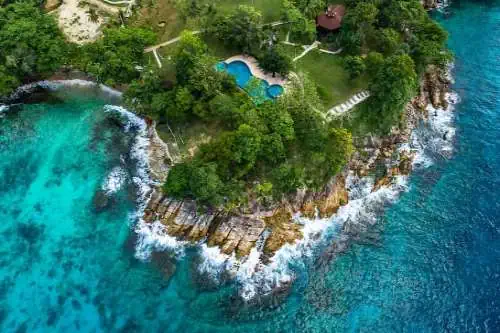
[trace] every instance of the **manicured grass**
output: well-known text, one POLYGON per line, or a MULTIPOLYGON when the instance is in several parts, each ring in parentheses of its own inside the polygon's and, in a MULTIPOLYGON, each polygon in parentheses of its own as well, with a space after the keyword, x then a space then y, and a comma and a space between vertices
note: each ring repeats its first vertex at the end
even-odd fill
MULTIPOLYGON (((193 30, 199 29, 198 22, 193 19, 188 27, 180 16, 175 6, 175 0, 144 0, 142 3, 142 8, 139 9, 137 14, 132 17, 128 23, 134 26, 145 26, 150 28, 158 35, 158 41, 165 41, 178 36, 186 28, 193 30)), ((220 0, 215 2, 216 7, 222 11, 229 11, 234 9, 241 5, 250 5, 254 7, 262 13, 264 22, 271 22, 280 20, 281 10, 281 0, 220 0)), ((214 0, 206 0, 207 3, 214 3, 214 0)))
MULTIPOLYGON (((236 8, 240 5, 249 5, 254 7, 262 13, 264 22, 268 22, 277 21, 280 19, 281 11, 281 0, 220 0, 216 2, 217 7, 223 10, 231 10, 236 8)), ((212 1, 214 0, 207 0, 212 1)))
POLYGON ((185 27, 185 23, 179 16, 175 7, 175 0, 146 0, 142 2, 142 7, 138 11, 131 19, 129 23, 134 26, 141 26, 148 27, 156 33, 159 41, 165 41, 178 36, 185 27))
MULTIPOLYGON (((317 50, 313 50, 295 63, 295 71, 302 71, 308 73, 313 80, 318 84, 320 93, 325 107, 329 108, 335 105, 343 102, 350 98, 355 93, 367 88, 367 80, 363 78, 359 78, 355 80, 349 80, 348 74, 344 69, 342 64, 343 60, 342 56, 322 53, 317 50)), ((300 48, 295 48, 291 51, 298 55, 304 50, 300 48)))

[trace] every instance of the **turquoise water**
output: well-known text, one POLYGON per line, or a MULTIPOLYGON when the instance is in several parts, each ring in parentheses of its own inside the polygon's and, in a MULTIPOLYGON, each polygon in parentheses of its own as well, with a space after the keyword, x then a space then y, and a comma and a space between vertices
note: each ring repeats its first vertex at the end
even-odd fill
MULTIPOLYGON (((427 167, 417 169, 408 183, 409 189, 371 226, 344 231, 353 240, 347 243, 335 232, 310 261, 292 262, 296 279, 290 291, 248 303, 241 302, 236 293, 237 285, 219 276, 223 284, 216 286, 196 269, 201 261, 197 248, 189 249, 176 260, 171 252, 153 253, 149 261, 138 260, 133 214, 137 207, 137 163, 130 151, 137 139, 138 128, 127 126, 128 120, 104 104, 114 102, 87 91, 56 93, 50 101, 14 107, 0 116, 0 332, 425 332, 498 332, 500 327, 500 208, 497 198, 500 186, 500 4, 462 1, 450 8, 450 15, 438 17, 451 34, 450 45, 456 55, 454 89, 463 100, 456 107, 454 154, 445 159, 434 146, 444 142, 427 137, 425 129, 419 134, 431 143, 421 160, 427 167)), ((365 213, 350 216, 360 224, 380 209, 367 206, 365 213)))
MULTIPOLYGON (((235 78, 237 84, 240 88, 244 89, 248 86, 249 82, 253 76, 248 66, 244 62, 240 61, 234 61, 228 64, 222 62, 217 65, 217 70, 225 70, 231 75, 235 78)), ((265 80, 261 80, 261 88, 264 92, 263 95, 265 99, 272 99, 276 98, 283 93, 284 90, 282 86, 278 85, 271 85, 265 80)), ((250 92, 250 95, 254 96, 255 95, 260 94, 260 92, 250 92)))

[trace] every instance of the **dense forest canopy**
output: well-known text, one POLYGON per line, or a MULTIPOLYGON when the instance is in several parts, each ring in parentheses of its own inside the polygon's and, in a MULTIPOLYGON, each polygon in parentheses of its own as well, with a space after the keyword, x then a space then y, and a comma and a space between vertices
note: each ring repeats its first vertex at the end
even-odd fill
POLYGON ((184 33, 174 53, 174 60, 176 67, 176 84, 172 86, 163 84, 159 77, 146 74, 138 81, 133 82, 126 94, 127 100, 140 110, 160 121, 165 121, 174 126, 180 126, 199 121, 216 124, 221 131, 207 143, 202 143, 194 156, 186 157, 183 162, 173 166, 164 188, 169 195, 182 198, 190 197, 208 205, 223 205, 228 208, 246 204, 249 196, 278 198, 284 193, 292 192, 299 186, 319 188, 342 168, 352 151, 352 139, 348 132, 340 128, 331 128, 314 106, 319 106, 319 100, 314 83, 303 75, 284 96, 276 101, 257 102, 249 95, 237 88, 232 78, 225 73, 216 70, 216 60, 206 54, 206 46, 200 38, 190 33, 184 33))
POLYGON ((258 10, 248 5, 236 6, 229 10, 221 10, 218 2, 201 0, 177 1, 180 14, 192 8, 204 33, 199 36, 185 31, 169 55, 172 71, 159 71, 149 67, 144 48, 157 40, 148 26, 126 26, 110 23, 97 42, 78 46, 66 42, 52 16, 43 14, 36 2, 4 3, 0 9, 0 95, 8 95, 19 83, 44 77, 65 65, 84 71, 100 82, 126 88, 124 101, 137 112, 152 118, 172 131, 188 131, 191 127, 201 125, 215 129, 208 139, 200 142, 173 167, 164 186, 166 193, 177 198, 192 198, 206 206, 222 206, 228 209, 246 206, 252 199, 264 204, 283 197, 301 187, 319 190, 344 167, 354 149, 350 132, 325 117, 321 91, 312 77, 300 72, 290 77, 285 93, 276 100, 265 100, 259 94, 260 80, 252 80, 245 91, 237 87, 234 78, 215 68, 219 60, 212 55, 204 37, 220 42, 227 50, 254 56, 261 67, 272 75, 287 76, 296 67, 282 41, 284 28, 288 38, 298 43, 311 43, 317 39, 342 49, 340 56, 349 80, 366 79, 371 96, 359 109, 358 121, 368 124, 367 130, 376 134, 386 133, 402 124, 403 108, 418 90, 419 79, 430 66, 444 68, 452 57, 445 47, 447 33, 430 18, 418 0, 345 0, 346 12, 340 31, 323 36, 316 31, 315 18, 327 5, 326 0, 283 0, 278 15, 283 23, 278 26, 270 25, 258 10))
POLYGON ((0 8, 0 96, 9 94, 21 83, 33 79, 40 78, 53 72, 62 66, 67 61, 68 47, 54 19, 50 16, 44 15, 33 2, 17 2, 0 8))

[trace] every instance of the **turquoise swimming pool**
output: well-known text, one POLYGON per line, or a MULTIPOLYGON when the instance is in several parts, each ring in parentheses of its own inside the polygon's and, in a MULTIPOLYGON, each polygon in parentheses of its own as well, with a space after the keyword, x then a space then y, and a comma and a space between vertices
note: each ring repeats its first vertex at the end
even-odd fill
MULTIPOLYGON (((240 88, 245 89, 253 76, 248 66, 245 62, 237 60, 229 63, 221 62, 217 64, 217 70, 222 71, 226 71, 236 79, 236 83, 240 88)), ((264 91, 263 95, 265 99, 274 99, 281 95, 284 91, 283 87, 277 84, 271 85, 265 80, 261 80, 262 83, 261 86, 264 91)), ((253 96, 261 93, 262 92, 257 92, 249 92, 249 94, 253 96)))

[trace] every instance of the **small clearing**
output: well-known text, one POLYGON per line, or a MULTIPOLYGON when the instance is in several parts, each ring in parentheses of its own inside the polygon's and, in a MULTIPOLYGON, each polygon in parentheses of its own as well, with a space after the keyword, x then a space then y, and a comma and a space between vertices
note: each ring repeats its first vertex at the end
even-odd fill
POLYGON ((61 29, 67 37, 69 41, 79 44, 89 43, 96 40, 101 35, 101 27, 106 21, 107 14, 114 14, 118 13, 119 8, 104 4, 97 0, 93 1, 64 0, 59 8, 54 13, 57 17, 58 23, 61 29), (95 17, 92 19, 91 11, 95 13, 95 17))

